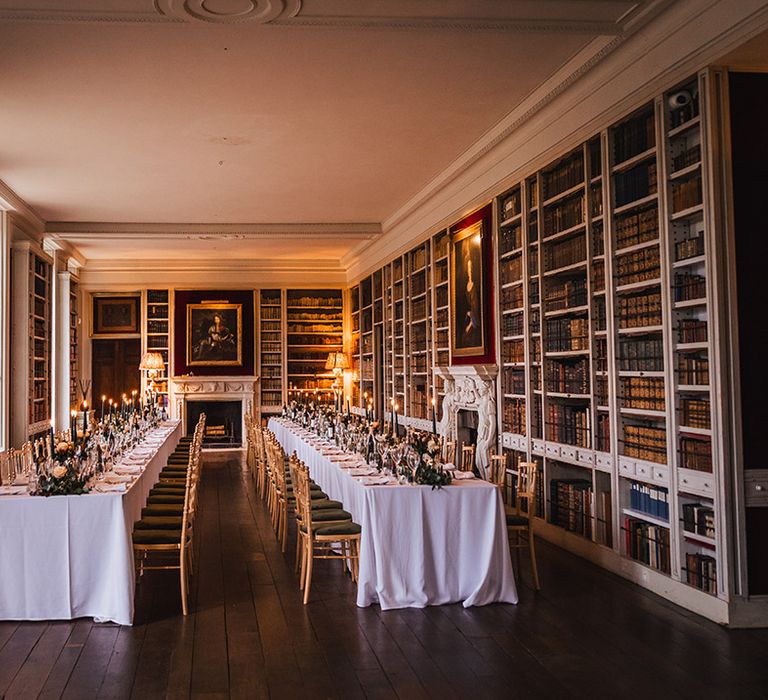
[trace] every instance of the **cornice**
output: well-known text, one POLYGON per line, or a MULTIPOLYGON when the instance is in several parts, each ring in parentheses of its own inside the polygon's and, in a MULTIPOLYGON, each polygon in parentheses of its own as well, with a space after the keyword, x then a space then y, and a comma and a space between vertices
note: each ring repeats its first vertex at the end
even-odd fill
POLYGON ((59 239, 80 241, 101 240, 107 237, 117 240, 154 240, 159 236, 172 239, 199 240, 213 239, 234 240, 254 240, 294 238, 299 239, 351 239, 370 240, 381 235, 382 228, 380 223, 281 223, 275 224, 263 223, 211 224, 128 222, 48 222, 45 226, 45 232, 59 239))
POLYGON ((45 225, 44 219, 38 215, 36 211, 20 197, 4 182, 0 179, 0 208, 14 213, 17 219, 22 219, 25 223, 25 227, 31 231, 39 232, 43 230, 45 225))
POLYGON ((344 270, 337 259, 310 259, 306 260, 264 259, 253 260, 245 259, 212 261, 208 259, 171 259, 163 258, 158 260, 150 259, 114 260, 102 259, 89 259, 83 269, 88 272, 106 272, 123 273, 127 272, 146 273, 184 273, 229 272, 234 274, 261 273, 321 273, 344 274, 344 270))
MULTIPOLYGON (((612 35, 621 34, 626 22, 650 3, 640 0, 617 21, 599 16, 592 20, 583 18, 584 11, 577 4, 553 0, 533 4, 530 0, 510 0, 498 7, 492 17, 481 4, 468 3, 453 15, 443 2, 421 3, 416 13, 408 3, 380 5, 378 14, 362 12, 359 0, 338 1, 329 7, 317 2, 309 3, 309 9, 303 6, 302 0, 252 0, 247 4, 231 7, 207 3, 203 0, 153 0, 152 4, 137 3, 137 9, 110 10, 76 6, 74 1, 68 10, 52 10, 42 2, 18 2, 21 6, 0 8, 0 22, 84 23, 201 23, 310 28, 332 28, 365 30, 424 31, 484 31, 489 32, 612 35)), ((612 3, 608 0, 602 4, 608 9, 612 3)))

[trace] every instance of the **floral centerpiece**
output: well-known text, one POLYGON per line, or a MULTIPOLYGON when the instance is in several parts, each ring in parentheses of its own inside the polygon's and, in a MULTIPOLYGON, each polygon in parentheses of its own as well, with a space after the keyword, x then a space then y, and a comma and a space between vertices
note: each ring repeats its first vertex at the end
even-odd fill
POLYGON ((56 446, 53 452, 52 468, 48 471, 39 475, 37 492, 42 496, 65 495, 78 495, 90 492, 87 486, 88 477, 81 468, 80 453, 73 442, 60 441, 56 446))

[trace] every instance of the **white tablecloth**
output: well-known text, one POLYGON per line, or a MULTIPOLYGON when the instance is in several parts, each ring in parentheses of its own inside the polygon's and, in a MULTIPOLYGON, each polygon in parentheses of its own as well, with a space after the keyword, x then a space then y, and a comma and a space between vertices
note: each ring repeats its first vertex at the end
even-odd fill
POLYGON ((133 524, 139 519, 149 493, 181 436, 181 424, 175 420, 148 437, 163 440, 136 481, 124 493, 91 493, 86 495, 41 497, 25 496, 0 496, 0 619, 27 620, 72 619, 84 617, 130 625, 133 619, 135 586, 132 541, 133 524))
POLYGON ((341 469, 300 435, 298 426, 286 420, 273 418, 268 424, 287 454, 295 453, 309 466, 312 477, 332 499, 340 500, 362 529, 357 605, 363 607, 379 602, 383 610, 462 602, 465 607, 483 605, 495 602, 517 603, 518 599, 510 557, 503 502, 497 488, 482 480, 457 481, 441 489, 418 485, 366 486, 341 469))

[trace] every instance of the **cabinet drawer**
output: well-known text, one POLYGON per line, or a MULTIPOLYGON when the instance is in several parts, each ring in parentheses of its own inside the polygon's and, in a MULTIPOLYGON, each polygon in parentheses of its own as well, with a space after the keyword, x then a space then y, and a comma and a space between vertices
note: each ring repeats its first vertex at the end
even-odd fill
POLYGON ((575 447, 562 446, 560 449, 560 453, 562 458, 571 460, 576 461, 577 459, 577 451, 575 447))
POLYGON ((745 505, 748 507, 768 507, 768 470, 745 470, 744 474, 745 494, 745 505))
POLYGON ((635 473, 637 477, 646 480, 650 480, 652 476, 652 467, 646 463, 640 462, 635 463, 635 473))
POLYGON ((636 472, 636 466, 634 461, 619 457, 619 473, 623 476, 635 477, 636 472))
POLYGON ((606 471, 611 471, 613 467, 613 459, 611 455, 607 453, 595 452, 595 466, 600 469, 606 471))
POLYGON ((669 484, 669 472, 668 468, 664 466, 659 465, 651 467, 651 478, 653 482, 666 486, 670 485, 669 484))
POLYGON ((707 473, 703 473, 681 469, 678 472, 678 489, 686 493, 705 496, 710 498, 714 498, 714 475, 707 473))
POLYGON ((561 449, 559 445, 553 444, 546 444, 545 448, 545 452, 546 456, 551 457, 559 457, 561 454, 561 449))
POLYGON ((506 448, 512 448, 512 436, 506 433, 502 435, 502 446, 506 448))
POLYGON ((543 440, 537 439, 533 439, 532 444, 532 453, 539 455, 544 455, 545 453, 544 444, 543 440))
POLYGON ((587 465, 593 465, 595 462, 594 456, 595 457, 594 453, 588 450, 578 449, 576 451, 576 458, 578 462, 587 465))

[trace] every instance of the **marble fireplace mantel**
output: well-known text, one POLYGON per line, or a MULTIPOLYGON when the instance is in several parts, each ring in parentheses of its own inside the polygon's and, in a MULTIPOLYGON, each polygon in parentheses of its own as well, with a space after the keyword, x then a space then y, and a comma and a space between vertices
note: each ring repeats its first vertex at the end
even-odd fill
POLYGON ((445 393, 442 404, 442 417, 437 431, 448 440, 456 441, 458 414, 460 410, 469 410, 478 412, 478 429, 476 449, 476 465, 481 475, 488 478, 489 450, 496 444, 497 432, 497 411, 495 382, 499 367, 495 364, 482 364, 480 365, 456 365, 435 367, 434 374, 443 378, 445 393))
POLYGON ((243 420, 242 435, 246 435, 244 422, 246 413, 251 412, 254 404, 255 394, 259 376, 184 376, 172 378, 169 383, 171 416, 182 420, 184 433, 187 433, 186 418, 186 401, 240 401, 243 420))

